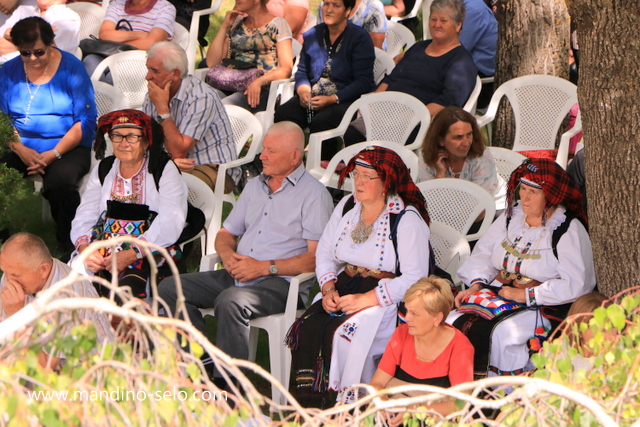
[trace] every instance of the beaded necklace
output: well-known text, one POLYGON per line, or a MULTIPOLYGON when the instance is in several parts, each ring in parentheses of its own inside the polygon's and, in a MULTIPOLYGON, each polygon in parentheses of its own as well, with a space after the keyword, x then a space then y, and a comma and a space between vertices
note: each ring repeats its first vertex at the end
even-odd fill
POLYGON ((373 227, 377 220, 384 211, 386 207, 386 202, 382 207, 381 211, 373 222, 369 225, 365 225, 363 221, 362 214, 362 207, 360 213, 359 220, 351 233, 351 237, 354 243, 359 244, 366 242, 371 234, 373 227))
MULTIPOLYGON (((28 77, 26 65, 23 64, 25 72, 26 84, 29 95, 29 99, 26 110, 24 122, 27 123, 29 120, 29 115, 32 101, 38 92, 43 83, 37 84, 35 91, 32 92, 29 77, 28 77)), ((50 54, 43 74, 38 80, 41 81, 45 78, 49 68, 51 61, 51 56, 50 54)))

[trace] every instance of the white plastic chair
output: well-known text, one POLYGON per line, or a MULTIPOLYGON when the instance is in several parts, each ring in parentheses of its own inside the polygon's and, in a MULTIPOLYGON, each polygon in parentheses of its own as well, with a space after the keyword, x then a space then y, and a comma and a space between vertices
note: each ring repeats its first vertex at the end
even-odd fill
MULTIPOLYGON (((315 278, 315 273, 303 273, 292 278, 290 284, 284 313, 257 318, 250 320, 249 361, 255 361, 259 333, 259 329, 264 329, 268 335, 269 345, 270 373, 287 389, 289 385, 291 365, 291 352, 284 344, 286 334, 296 318, 302 315, 305 310, 298 310, 299 292, 300 284, 315 278)), ((215 265, 221 262, 217 254, 207 255, 207 263, 201 264, 201 271, 209 271, 213 270, 215 265), (209 268, 205 270, 202 267, 209 268)), ((272 398, 277 404, 287 404, 285 397, 276 386, 272 384, 272 398)), ((200 310, 203 316, 208 315, 215 316, 213 308, 200 310)))
POLYGON ((443 178, 424 181, 417 184, 426 199, 428 212, 431 219, 442 222, 452 227, 469 241, 475 241, 483 235, 491 224, 495 216, 496 206, 494 196, 478 185, 470 181, 453 178, 443 178), (467 234, 472 225, 483 211, 485 212, 484 218, 478 231, 473 234, 467 234))
POLYGON ((198 41, 198 37, 200 21, 201 16, 213 14, 218 11, 222 0, 214 0, 211 7, 193 12, 192 18, 189 30, 189 37, 188 46, 185 50, 188 58, 188 68, 190 74, 195 72, 197 51, 200 50, 202 56, 204 56, 204 52, 198 41))
MULTIPOLYGON (((234 167, 239 167, 245 164, 252 162, 262 149, 263 128, 257 118, 247 110, 237 106, 231 105, 224 105, 229 118, 236 144, 236 150, 238 157, 248 141, 251 137, 251 143, 245 156, 230 162, 219 164, 218 173, 214 191, 215 207, 212 219, 209 228, 209 235, 214 236, 221 227, 222 223, 222 207, 225 202, 235 205, 236 200, 233 194, 225 194, 224 189, 227 170, 234 167)), ((204 255, 215 252, 214 245, 214 239, 208 239, 206 248, 203 252, 204 255)))
POLYGON ((509 181, 511 174, 523 161, 527 159, 524 155, 508 149, 500 147, 486 147, 490 150, 495 161, 498 174, 507 182, 509 181))
POLYGON ((183 173, 182 177, 188 189, 188 201, 195 207, 200 209, 205 214, 205 228, 192 238, 182 244, 185 244, 195 240, 201 237, 201 246, 203 251, 207 248, 207 240, 216 236, 208 232, 212 220, 215 207, 215 200, 213 192, 208 185, 198 178, 188 173, 183 173))
MULTIPOLYGON (((387 30, 385 36, 387 44, 387 52, 391 58, 395 58, 399 54, 405 50, 408 50, 415 42, 415 35, 408 28, 396 21, 391 20, 387 24, 387 30)), ((419 6, 420 0, 416 0, 416 6, 419 6)))
POLYGON ((395 66, 393 59, 389 54, 383 50, 375 47, 375 59, 373 72, 374 74, 374 81, 377 86, 380 83, 384 77, 392 71, 395 66))
POLYGON ((93 87, 95 96, 95 100, 98 111, 98 117, 110 112, 128 108, 129 106, 128 102, 124 94, 119 90, 113 86, 104 82, 92 80, 93 87))
POLYGON ((430 226, 430 242, 434 252, 436 260, 436 265, 450 274, 455 286, 460 287, 462 282, 457 273, 459 267, 467 260, 470 255, 470 247, 469 243, 463 235, 448 225, 439 221, 432 220, 430 226))
POLYGON ((427 40, 432 39, 430 32, 429 25, 430 11, 430 7, 434 0, 422 0, 421 8, 422 10, 422 14, 423 36, 423 40, 427 40))
MULTIPOLYGON (((342 149, 331 159, 326 169, 322 168, 307 169, 310 173, 326 186, 333 188, 338 188, 339 175, 335 173, 338 165, 342 162, 346 164, 359 152, 369 146, 380 146, 395 151, 402 159, 409 170, 412 179, 416 182, 418 174, 418 165, 419 161, 417 156, 414 152, 407 148, 394 142, 382 141, 369 141, 355 144, 342 149)), ((344 191, 353 192, 353 183, 351 178, 347 178, 344 183, 343 187, 344 191)))
POLYGON ((328 139, 343 136, 357 111, 359 110, 365 123, 367 141, 388 141, 395 142, 400 145, 404 145, 414 128, 420 124, 420 128, 414 142, 404 147, 410 150, 417 150, 421 145, 431 119, 429 112, 424 104, 416 98, 406 93, 390 91, 366 94, 351 104, 337 128, 315 133, 310 135, 308 147, 307 170, 314 170, 320 167, 322 142, 328 139))
POLYGON ((188 30, 183 26, 177 22, 175 22, 174 29, 174 35, 172 41, 176 43, 186 51, 189 47, 189 41, 190 35, 188 30))
POLYGON ((392 17, 391 16, 390 21, 395 22, 399 22, 412 18, 417 17, 418 12, 420 9, 422 4, 422 0, 416 0, 416 1, 412 9, 405 15, 401 17, 392 17))
POLYGON ((292 73, 292 77, 288 79, 283 79, 275 80, 270 83, 270 90, 266 110, 254 114, 260 121, 265 132, 273 125, 275 110, 282 104, 288 101, 293 95, 293 90, 288 90, 285 88, 288 83, 294 81, 293 76, 297 68, 297 63, 303 46, 296 40, 292 40, 292 51, 294 59, 294 67, 292 73))
POLYGON ((120 90, 126 97, 131 108, 141 109, 146 94, 148 90, 147 83, 145 78, 147 73, 146 62, 146 51, 140 50, 133 50, 114 54, 104 59, 96 68, 91 77, 92 80, 98 81, 106 69, 109 68, 113 81, 113 86, 120 90))
POLYGON ((80 40, 87 38, 91 35, 98 37, 100 28, 105 19, 106 10, 96 4, 85 2, 68 3, 66 6, 76 12, 80 16, 81 22, 79 35, 80 40))
POLYGON ((482 87, 482 81, 479 75, 476 79, 476 84, 474 88, 467 101, 463 107, 463 109, 473 115, 476 113, 477 103, 482 87))
MULTIPOLYGON (((478 119, 479 126, 483 127, 494 120, 502 97, 506 96, 510 103, 515 117, 515 136, 512 151, 539 150, 554 150, 558 130, 572 107, 578 103, 576 86, 567 80, 558 77, 546 75, 529 75, 516 78, 504 83, 494 92, 486 114, 478 119)), ((569 139, 581 131, 581 118, 578 114, 575 126, 563 134, 556 159, 557 163, 566 169, 568 158, 569 139)))

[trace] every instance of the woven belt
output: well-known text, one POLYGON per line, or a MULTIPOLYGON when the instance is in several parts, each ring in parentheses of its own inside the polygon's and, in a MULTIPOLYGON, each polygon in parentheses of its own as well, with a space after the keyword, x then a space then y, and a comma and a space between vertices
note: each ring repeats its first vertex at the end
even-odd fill
POLYGON ((501 270, 496 276, 496 280, 504 284, 510 284, 515 287, 520 289, 524 289, 528 287, 534 287, 540 285, 540 282, 518 273, 511 273, 505 270, 501 270))
POLYGON ((388 272, 376 270, 370 270, 363 267, 360 267, 349 264, 347 264, 344 270, 348 276, 353 277, 359 274, 363 277, 372 277, 377 279, 390 278, 394 278, 395 274, 388 272))

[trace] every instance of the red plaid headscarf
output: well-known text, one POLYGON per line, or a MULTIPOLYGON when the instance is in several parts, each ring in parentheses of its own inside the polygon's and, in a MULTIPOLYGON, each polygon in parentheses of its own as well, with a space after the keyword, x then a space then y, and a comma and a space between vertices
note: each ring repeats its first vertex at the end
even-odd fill
POLYGON ((106 145, 104 134, 108 133, 115 128, 134 128, 141 129, 149 142, 149 146, 153 145, 152 118, 143 112, 138 110, 130 109, 125 109, 108 113, 99 118, 98 123, 98 130, 94 145, 94 149, 96 153, 96 158, 103 158, 105 153, 106 145))
POLYGON ((401 197, 406 206, 412 206, 417 209, 420 214, 428 225, 430 224, 430 219, 427 211, 426 200, 419 189, 412 180, 408 169, 404 162, 398 154, 392 150, 377 146, 368 146, 351 159, 341 173, 339 180, 339 187, 341 188, 348 174, 355 169, 356 164, 374 169, 384 180, 383 185, 387 194, 396 194, 401 197))
POLYGON ((586 227, 587 225, 587 219, 582 202, 582 195, 579 189, 564 169, 554 161, 543 158, 534 158, 526 160, 517 168, 512 173, 507 186, 507 216, 511 217, 516 190, 518 185, 522 182, 528 185, 541 188, 544 192, 546 200, 547 206, 561 204, 569 211, 576 215, 586 227))

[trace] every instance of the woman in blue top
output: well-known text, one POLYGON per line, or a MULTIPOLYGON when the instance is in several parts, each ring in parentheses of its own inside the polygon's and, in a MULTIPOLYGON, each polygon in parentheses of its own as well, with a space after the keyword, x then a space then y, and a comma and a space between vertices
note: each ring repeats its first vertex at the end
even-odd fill
POLYGON ((12 152, 4 156, 0 161, 19 170, 25 175, 41 174, 43 179, 43 196, 50 201, 52 215, 56 223, 56 235, 59 250, 70 252, 73 248, 69 236, 71 223, 80 200, 77 183, 88 172, 90 165, 90 147, 95 136, 97 111, 91 82, 82 63, 72 55, 53 46, 54 33, 49 23, 39 17, 30 17, 18 22, 12 30, 12 41, 19 50, 20 57, 7 62, 0 70, 0 109, 10 117, 15 128, 17 138, 11 145, 12 152))
MULTIPOLYGON (((349 105, 363 94, 370 92, 374 89, 373 71, 375 56, 373 43, 367 31, 348 21, 348 17, 355 4, 355 0, 324 0, 322 4, 324 22, 304 33, 304 42, 295 78, 297 95, 278 108, 275 114, 275 122, 291 121, 303 128, 309 127, 312 134, 337 127, 349 105)), ((329 159, 337 152, 336 145, 326 140, 322 149, 322 159, 329 159)))

